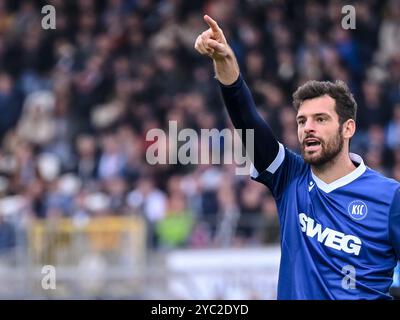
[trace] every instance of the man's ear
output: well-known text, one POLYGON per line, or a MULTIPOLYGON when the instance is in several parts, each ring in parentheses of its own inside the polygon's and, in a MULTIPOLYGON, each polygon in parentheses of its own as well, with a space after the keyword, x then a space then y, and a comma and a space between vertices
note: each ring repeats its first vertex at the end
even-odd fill
POLYGON ((343 124, 342 129, 342 133, 344 138, 351 139, 355 133, 356 127, 355 121, 352 119, 347 119, 343 124))

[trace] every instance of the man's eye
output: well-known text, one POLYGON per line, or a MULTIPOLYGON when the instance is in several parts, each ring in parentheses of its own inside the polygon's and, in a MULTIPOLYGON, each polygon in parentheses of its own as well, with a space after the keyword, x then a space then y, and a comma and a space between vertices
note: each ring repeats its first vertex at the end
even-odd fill
POLYGON ((317 118, 317 121, 320 122, 324 122, 327 120, 323 118, 317 118))
POLYGON ((302 125, 306 122, 303 120, 298 120, 298 124, 300 125, 302 125))

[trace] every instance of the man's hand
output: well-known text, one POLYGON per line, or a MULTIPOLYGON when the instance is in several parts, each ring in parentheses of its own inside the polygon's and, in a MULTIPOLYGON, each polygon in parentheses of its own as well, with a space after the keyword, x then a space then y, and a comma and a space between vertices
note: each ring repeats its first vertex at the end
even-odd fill
POLYGON ((230 54, 230 49, 228 45, 222 30, 218 26, 217 22, 207 15, 204 16, 204 21, 208 24, 210 28, 198 36, 195 43, 195 49, 201 54, 210 56, 214 60, 222 59, 226 57, 230 54))
POLYGON ((213 59, 217 78, 222 84, 229 85, 236 81, 239 75, 239 68, 233 52, 226 40, 222 30, 218 26, 217 22, 207 15, 204 15, 204 21, 211 27, 198 36, 195 43, 195 48, 200 54, 207 55, 213 59))

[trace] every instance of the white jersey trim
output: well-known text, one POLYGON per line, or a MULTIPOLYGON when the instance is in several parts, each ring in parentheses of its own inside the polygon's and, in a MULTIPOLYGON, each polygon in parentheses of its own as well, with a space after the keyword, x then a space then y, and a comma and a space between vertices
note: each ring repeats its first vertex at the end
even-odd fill
MULTIPOLYGON (((281 143, 277 143, 279 144, 279 149, 278 153, 276 157, 266 170, 271 173, 274 174, 279 167, 283 162, 285 157, 285 151, 284 147, 281 143)), ((251 163, 250 168, 250 176, 253 178, 257 178, 259 175, 260 174, 254 166, 253 163, 251 163)))
POLYGON ((359 163, 358 167, 354 170, 348 174, 330 183, 326 183, 320 179, 311 171, 312 176, 318 188, 322 190, 327 193, 328 193, 338 188, 346 185, 350 183, 358 178, 367 170, 362 158, 359 155, 352 153, 349 154, 351 160, 354 162, 359 163))

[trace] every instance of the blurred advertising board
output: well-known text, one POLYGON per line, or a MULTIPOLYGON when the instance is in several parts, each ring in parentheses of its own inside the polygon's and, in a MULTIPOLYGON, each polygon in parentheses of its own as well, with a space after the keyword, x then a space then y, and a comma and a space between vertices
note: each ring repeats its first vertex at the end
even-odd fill
POLYGON ((221 299, 226 300, 241 299, 245 300, 266 299, 276 299, 276 294, 280 256, 280 249, 278 245, 273 247, 229 249, 203 249, 174 251, 167 255, 166 262, 167 271, 170 276, 167 282, 167 287, 171 299, 211 299, 216 300, 221 299))

